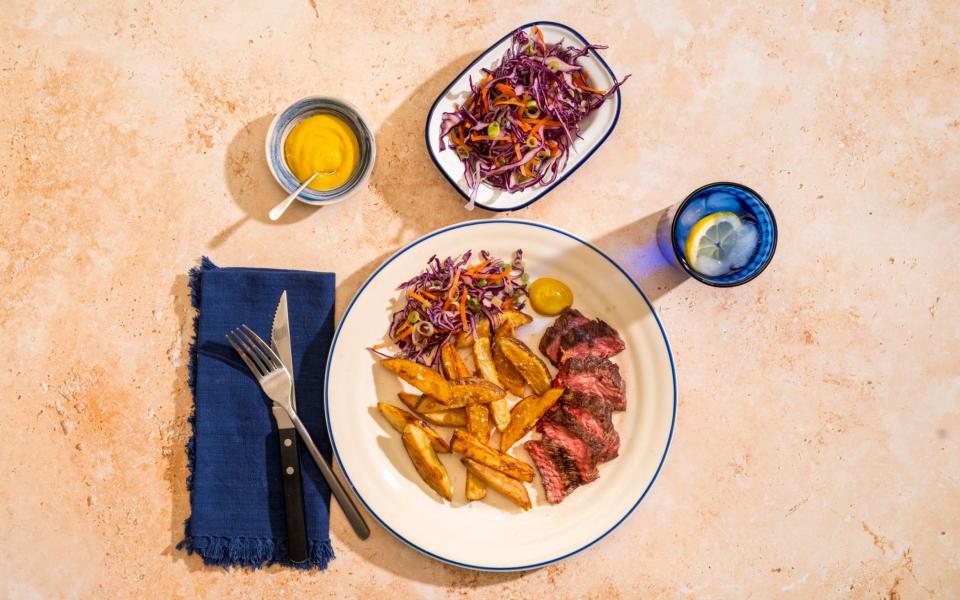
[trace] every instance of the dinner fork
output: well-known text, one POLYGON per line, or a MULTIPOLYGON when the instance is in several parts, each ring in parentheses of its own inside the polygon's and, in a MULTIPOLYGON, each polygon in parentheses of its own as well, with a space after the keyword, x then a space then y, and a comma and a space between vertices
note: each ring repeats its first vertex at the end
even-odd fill
POLYGON ((292 378, 280 359, 268 344, 247 326, 243 325, 227 334, 227 340, 255 376, 264 393, 274 402, 286 411, 337 501, 358 537, 365 539, 369 536, 370 530, 358 508, 340 481, 323 458, 306 428, 292 407, 291 400, 292 378))

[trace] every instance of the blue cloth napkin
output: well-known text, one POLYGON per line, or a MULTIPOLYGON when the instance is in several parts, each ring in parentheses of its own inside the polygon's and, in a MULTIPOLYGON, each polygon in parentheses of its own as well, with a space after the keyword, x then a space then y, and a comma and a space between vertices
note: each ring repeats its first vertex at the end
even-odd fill
MULTIPOLYGON (((330 273, 246 268, 219 268, 204 256, 200 266, 190 272, 191 297, 198 314, 195 323, 196 338, 191 352, 190 383, 194 396, 193 436, 188 446, 192 513, 185 525, 185 538, 177 547, 200 554, 207 565, 258 567, 275 562, 289 565, 277 427, 270 409, 272 403, 262 392, 251 373, 225 340, 225 333, 245 323, 269 343, 273 316, 282 291, 287 290, 298 413, 328 462, 332 451, 326 430, 323 396, 323 378, 334 325, 335 275, 330 273)), ((324 569, 334 556, 329 537, 330 491, 305 447, 301 447, 301 469, 310 560, 294 566, 324 569)))

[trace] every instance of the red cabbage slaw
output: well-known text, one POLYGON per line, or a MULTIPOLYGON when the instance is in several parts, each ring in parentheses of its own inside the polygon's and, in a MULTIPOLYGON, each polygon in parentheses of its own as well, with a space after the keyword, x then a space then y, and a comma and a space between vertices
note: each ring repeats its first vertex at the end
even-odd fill
MULTIPOLYGON (((400 284, 397 289, 403 292, 404 306, 392 315, 387 337, 398 347, 397 357, 409 359, 433 367, 439 362, 439 348, 458 334, 467 331, 475 335, 477 319, 486 318, 493 328, 497 328, 499 315, 508 308, 519 310, 525 306, 527 291, 527 281, 522 258, 522 249, 517 249, 510 263, 492 256, 483 249, 479 254, 480 263, 468 267, 473 251, 468 251, 458 258, 448 257, 442 261, 436 255, 430 258, 426 269, 411 279, 400 284)), ((388 358, 380 349, 390 343, 385 343, 370 348, 378 354, 388 358)))
POLYGON ((549 185, 566 166, 573 140, 580 137, 582 121, 601 106, 631 75, 604 91, 591 87, 587 73, 577 61, 592 50, 604 49, 608 46, 588 45, 580 49, 563 45, 563 41, 547 46, 539 27, 534 27, 530 36, 521 29, 515 32, 510 46, 495 70, 482 69, 483 77, 476 85, 470 76, 471 94, 463 106, 455 106, 455 111, 443 113, 439 138, 439 151, 445 151, 448 142, 464 164, 466 182, 471 191, 467 209, 473 208, 480 183, 512 193, 538 185, 549 185))

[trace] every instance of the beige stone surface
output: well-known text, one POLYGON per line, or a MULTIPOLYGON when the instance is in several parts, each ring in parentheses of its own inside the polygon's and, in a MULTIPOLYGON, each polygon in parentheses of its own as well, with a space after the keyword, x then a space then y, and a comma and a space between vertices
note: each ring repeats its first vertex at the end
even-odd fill
POLYGON ((4 1, 0 26, 0 330, 5 343, 0 350, 0 597, 183 597, 637 598, 641 597, 948 598, 960 596, 960 288, 956 256, 960 236, 960 4, 954 2, 438 2, 44 2, 4 1), (189 510, 184 449, 191 406, 184 365, 191 332, 185 273, 203 253, 224 265, 271 266, 336 271, 341 309, 384 256, 433 228, 490 214, 466 212, 425 153, 422 126, 432 99, 475 55, 513 27, 538 18, 562 21, 611 48, 604 55, 619 75, 631 73, 617 130, 588 164, 540 203, 512 215, 568 228, 607 249, 638 277, 662 316, 678 362, 680 400, 677 432, 662 475, 634 515, 602 543, 560 564, 522 574, 483 574, 441 565, 407 548, 378 526, 368 542, 357 543, 338 510, 332 528, 337 557, 327 572, 217 570, 175 549, 189 510), (764 276, 738 289, 717 290, 650 268, 649 242, 657 214, 701 184, 720 179, 740 180, 765 194, 780 221, 780 248, 764 276), (266 211, 283 196, 263 163, 263 136, 272 114, 292 99, 316 93, 341 96, 361 107, 375 130, 380 152, 374 175, 364 191, 347 203, 316 210, 298 205, 278 224, 266 222, 266 211))

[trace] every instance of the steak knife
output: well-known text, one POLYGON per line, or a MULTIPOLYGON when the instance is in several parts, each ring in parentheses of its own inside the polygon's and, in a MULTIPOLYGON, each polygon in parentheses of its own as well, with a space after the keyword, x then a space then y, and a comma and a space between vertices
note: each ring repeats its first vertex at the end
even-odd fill
MULTIPOLYGON (((273 404, 272 411, 278 427, 284 496, 285 517, 288 541, 288 554, 291 561, 298 564, 308 559, 308 548, 300 466, 298 438, 294 424, 287 413, 281 406, 273 404)), ((295 381, 290 337, 289 320, 286 289, 282 293, 273 319, 270 344, 290 374, 293 381, 291 392, 291 405, 296 411, 295 381)))

